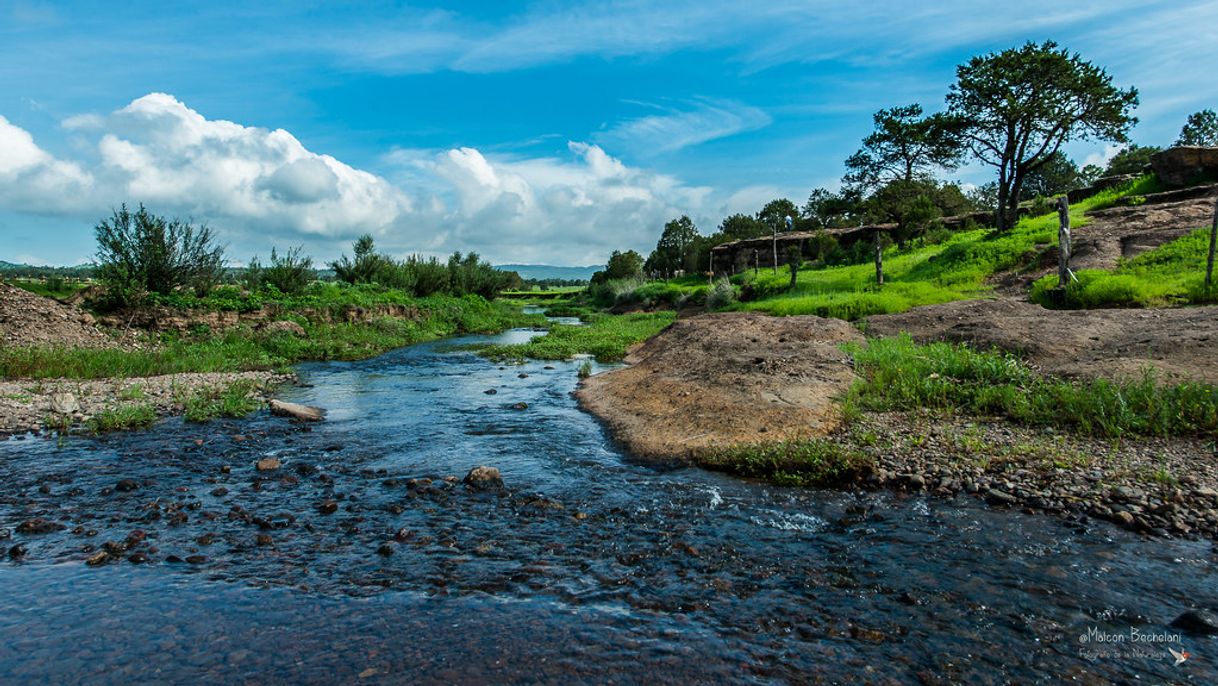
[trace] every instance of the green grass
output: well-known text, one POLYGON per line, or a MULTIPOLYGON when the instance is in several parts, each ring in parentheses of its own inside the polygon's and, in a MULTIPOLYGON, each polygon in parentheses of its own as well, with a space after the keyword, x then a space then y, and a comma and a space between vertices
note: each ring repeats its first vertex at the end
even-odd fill
POLYGON ((782 485, 799 486, 831 486, 854 481, 872 472, 876 464, 873 457, 854 448, 824 439, 808 440, 733 447, 713 452, 699 459, 699 464, 707 468, 751 478, 765 479, 782 485))
POLYGON ((602 314, 589 317, 586 324, 582 326, 555 325, 544 335, 538 337, 527 343, 510 345, 476 345, 469 348, 490 359, 498 361, 520 361, 528 358, 544 360, 567 360, 578 354, 589 354, 603 362, 622 360, 629 347, 656 334, 675 320, 675 313, 670 310, 650 313, 637 313, 615 316, 602 314))
POLYGON ((978 352, 966 346, 946 343, 915 344, 907 335, 895 338, 871 340, 866 347, 848 346, 860 378, 844 402, 849 408, 882 411, 927 408, 1003 417, 1026 424, 1061 427, 1092 435, 1116 437, 1132 434, 1168 436, 1186 434, 1218 437, 1218 387, 1202 383, 1160 385, 1149 372, 1140 379, 1116 382, 1103 380, 1071 381, 1039 374, 1013 355, 999 352, 978 352))
POLYGON ((1078 281, 1068 285, 1063 302, 1053 296, 1059 282, 1056 273, 1039 279, 1033 285, 1030 297, 1033 301, 1048 307, 1085 308, 1118 307, 1155 307, 1218 302, 1218 287, 1205 292, 1204 274, 1209 242, 1210 228, 1202 228, 1120 264, 1115 270, 1081 270, 1075 274, 1078 281))
POLYGON ((85 288, 87 284, 69 279, 57 278, 47 279, 15 279, 8 281, 11 285, 41 296, 62 299, 68 298, 85 288))
POLYGON ((96 433, 129 430, 151 426, 157 419, 156 409, 151 404, 143 403, 122 405, 99 412, 90 419, 89 424, 90 429, 96 433))
POLYGON ((242 380, 225 386, 200 389, 180 399, 185 420, 193 422, 205 422, 220 417, 239 418, 247 416, 261 407, 261 403, 256 396, 259 387, 254 381, 242 380))
MULTIPOLYGON (((789 271, 781 268, 777 274, 763 269, 748 283, 755 299, 735 305, 732 309, 753 310, 782 316, 809 314, 853 320, 875 314, 902 312, 916 306, 983 297, 991 291, 986 281, 997 272, 1016 270, 1036 264, 1050 246, 1056 243, 1058 216, 1053 213, 1023 219, 1007 233, 984 229, 962 232, 937 245, 925 245, 899 251, 894 247, 887 249, 884 256, 885 285, 876 288, 874 263, 826 267, 814 264, 799 271, 795 288, 791 290, 789 271)), ((1070 206, 1072 227, 1084 226, 1088 220, 1084 212, 1111 206, 1125 196, 1154 190, 1153 177, 1147 176, 1123 188, 1108 190, 1070 206)), ((747 281, 749 277, 737 277, 736 281, 747 281)))
POLYGON ((294 318, 309 334, 301 339, 287 333, 265 334, 243 326, 218 334, 207 333, 169 337, 148 348, 139 350, 0 346, 0 378, 54 378, 93 379, 115 377, 137 377, 189 372, 231 372, 253 370, 280 370, 302 360, 347 360, 371 357, 394 348, 461 333, 489 333, 512 327, 545 324, 541 316, 522 315, 519 310, 505 303, 488 302, 476 296, 455 297, 437 296, 409 300, 421 313, 416 319, 388 318, 361 324, 312 322, 300 317, 294 318))

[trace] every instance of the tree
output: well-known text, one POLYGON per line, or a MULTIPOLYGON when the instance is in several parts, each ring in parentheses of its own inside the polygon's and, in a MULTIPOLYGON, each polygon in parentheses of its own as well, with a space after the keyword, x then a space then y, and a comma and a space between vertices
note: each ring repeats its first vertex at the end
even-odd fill
POLYGON ((1039 45, 1029 42, 1025 46, 973 58, 957 68, 957 79, 946 98, 950 115, 958 118, 965 143, 977 159, 998 169, 998 227, 1004 230, 1014 225, 1019 200, 1027 175, 1045 165, 1066 141, 1093 139, 1124 143, 1135 120, 1128 112, 1139 103, 1136 89, 1120 90, 1112 85, 1112 78, 1103 70, 1049 41, 1039 45))
POLYGON ((1210 109, 1206 109, 1190 115, 1181 131, 1180 136, 1174 145, 1181 146, 1189 146, 1212 147, 1218 146, 1218 113, 1210 109))
POLYGON ((923 118, 923 109, 918 103, 879 111, 873 117, 875 130, 863 140, 863 147, 844 162, 849 172, 843 179, 844 185, 864 191, 876 188, 887 182, 896 180, 911 181, 916 177, 926 175, 938 168, 955 168, 962 154, 959 121, 953 117, 941 114, 923 118))
POLYGON ((344 254, 338 260, 331 262, 329 266, 334 270, 338 279, 353 284, 374 283, 380 280, 391 263, 390 259, 376 252, 373 237, 369 234, 365 234, 356 239, 353 245, 354 259, 350 259, 344 254))
POLYGON ((769 201, 756 215, 757 220, 764 228, 764 235, 770 235, 774 233, 780 233, 788 230, 785 217, 791 217, 793 222, 801 216, 794 202, 784 198, 769 201))
POLYGON ((768 230, 760 221, 749 215, 737 213, 726 217, 721 223, 718 231, 724 242, 731 241, 757 238, 766 234, 768 230))
POLYGON ((670 276, 685 268, 690 254, 699 235, 694 223, 687 215, 667 222, 655 249, 644 264, 647 271, 670 276))
POLYGON ((1067 193, 1071 190, 1085 186, 1081 173, 1076 164, 1063 153, 1059 151, 1049 157, 1044 164, 1029 173, 1025 179, 1021 193, 1021 200, 1027 200, 1038 197, 1048 198, 1067 193))
POLYGON ((811 230, 842 227, 857 224, 858 218, 863 211, 861 193, 856 189, 846 188, 836 194, 821 188, 812 190, 802 212, 803 224, 811 230))
POLYGON ((1105 177, 1123 174, 1142 174, 1150 163, 1150 158, 1162 150, 1159 146, 1141 146, 1132 144, 1117 152, 1109 162, 1104 172, 1105 177))
POLYGON ((110 304, 118 306, 131 305, 145 293, 167 294, 181 287, 192 288, 202 297, 221 279, 224 262, 224 248, 217 244, 215 236, 206 225, 195 226, 176 218, 169 220, 151 213, 141 204, 134 213, 124 204, 94 228, 98 246, 96 276, 107 287, 110 304))
POLYGON ((910 181, 900 179, 889 182, 870 196, 867 202, 868 216, 874 223, 893 223, 897 225, 893 232, 893 237, 896 241, 899 249, 903 249, 908 241, 924 233, 934 221, 941 217, 943 213, 936 204, 934 198, 939 192, 938 184, 931 180, 917 179, 910 181))
POLYGON ((605 272, 605 279, 618 279, 641 278, 643 274, 643 268, 644 260, 640 254, 633 250, 629 250, 624 253, 614 250, 609 259, 605 272))

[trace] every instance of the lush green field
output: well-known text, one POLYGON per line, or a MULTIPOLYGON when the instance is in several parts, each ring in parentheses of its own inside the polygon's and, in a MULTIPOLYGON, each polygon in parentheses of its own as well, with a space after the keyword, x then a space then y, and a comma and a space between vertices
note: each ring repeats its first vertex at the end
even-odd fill
MULTIPOLYGON (((748 283, 756 299, 735 305, 734 309, 755 310, 777 315, 813 314, 852 320, 874 314, 901 312, 916 306, 981 297, 990 291, 986 280, 996 272, 1015 270, 1034 264, 1056 241, 1059 217, 1054 213, 1023 219, 1008 233, 983 229, 959 233, 940 244, 915 247, 900 252, 893 246, 884 252, 885 285, 876 289, 874 265, 870 263, 835 267, 808 266, 799 271, 795 288, 790 290, 790 271, 780 268, 777 274, 762 269, 755 278, 750 271, 734 278, 739 283, 748 283)), ((1145 177, 1127 187, 1107 191, 1070 206, 1072 227, 1084 226, 1088 221, 1085 212, 1111 205, 1121 197, 1156 190, 1153 177, 1145 177)))
POLYGON ((84 282, 55 277, 44 279, 13 279, 7 281, 12 285, 41 296, 59 299, 65 299, 70 297, 87 286, 84 282))
POLYGON ((1058 287, 1058 278, 1055 274, 1039 279, 1033 286, 1030 299, 1047 307, 1093 308, 1106 307, 1154 307, 1218 302, 1218 287, 1205 292, 1204 273, 1208 251, 1210 228, 1204 228, 1122 263, 1114 270, 1082 270, 1075 274, 1078 281, 1067 286, 1064 302, 1055 300, 1050 293, 1058 287))
POLYGON ((670 311, 659 312, 618 315, 595 314, 585 316, 585 324, 581 326, 553 325, 547 334, 538 337, 527 343, 511 345, 483 345, 470 347, 488 358, 499 361, 518 361, 527 358, 546 360, 567 360, 578 354, 590 354, 601 362, 621 360, 629 347, 656 334, 675 320, 675 313, 670 311))
POLYGON ((71 378, 84 379, 147 376, 185 372, 223 372, 282 369, 301 360, 358 359, 414 343, 462 333, 490 333, 516 326, 537 326, 546 324, 541 315, 525 315, 506 303, 489 302, 477 296, 433 296, 425 298, 404 299, 399 302, 416 306, 420 312, 418 319, 386 318, 363 324, 330 324, 314 322, 298 316, 288 316, 304 328, 308 336, 299 338, 283 332, 269 334, 241 326, 222 333, 201 332, 165 338, 144 350, 0 347, 0 378, 71 378))
POLYGON ((1073 381, 1042 375, 1009 353, 976 351, 964 345, 937 343, 918 345, 906 336, 871 340, 866 346, 847 346, 860 378, 844 402, 848 417, 860 410, 884 411, 929 408, 979 415, 1001 416, 1030 425, 1058 426, 1087 434, 1116 437, 1128 434, 1218 436, 1218 387, 1200 383, 1161 385, 1149 373, 1138 381, 1112 382, 1103 380, 1073 381))

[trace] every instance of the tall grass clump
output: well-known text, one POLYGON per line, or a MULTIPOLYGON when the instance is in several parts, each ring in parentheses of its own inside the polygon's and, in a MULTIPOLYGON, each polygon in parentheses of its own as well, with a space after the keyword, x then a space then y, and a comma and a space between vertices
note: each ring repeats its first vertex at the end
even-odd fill
POLYGON ((618 361, 624 358, 628 348, 656 334, 675 320, 675 313, 668 310, 648 313, 635 313, 617 316, 602 315, 591 319, 585 326, 553 325, 549 332, 526 343, 509 345, 476 345, 469 348, 490 359, 498 361, 521 361, 525 359, 554 360, 568 360, 578 354, 592 354, 597 361, 604 362, 618 361))
POLYGON ((745 477, 770 480, 781 485, 798 486, 831 486, 854 481, 870 474, 875 468, 875 457, 854 448, 823 439, 738 446, 712 451, 698 459, 699 464, 707 468, 745 477))
POLYGON ((871 340, 865 347, 849 346, 859 379, 846 402, 859 408, 879 411, 927 408, 1006 417, 1025 424, 1068 427, 1086 434, 1115 437, 1132 434, 1169 436, 1184 434, 1218 436, 1218 388, 1211 384, 1194 382, 1171 385, 1159 384, 1149 371, 1140 379, 1071 381, 1040 374, 1012 354, 995 351, 979 352, 964 345, 947 343, 915 344, 906 334, 895 338, 871 340))

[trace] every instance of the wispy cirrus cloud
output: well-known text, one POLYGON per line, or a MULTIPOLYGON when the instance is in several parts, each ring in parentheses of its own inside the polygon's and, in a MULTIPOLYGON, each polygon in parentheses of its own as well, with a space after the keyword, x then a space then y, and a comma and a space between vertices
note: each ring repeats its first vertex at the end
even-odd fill
POLYGON ((693 102, 683 108, 649 106, 661 112, 621 121, 595 137, 598 141, 613 145, 618 145, 642 155, 672 151, 768 126, 773 120, 769 114, 759 108, 732 101, 706 99, 693 102))

